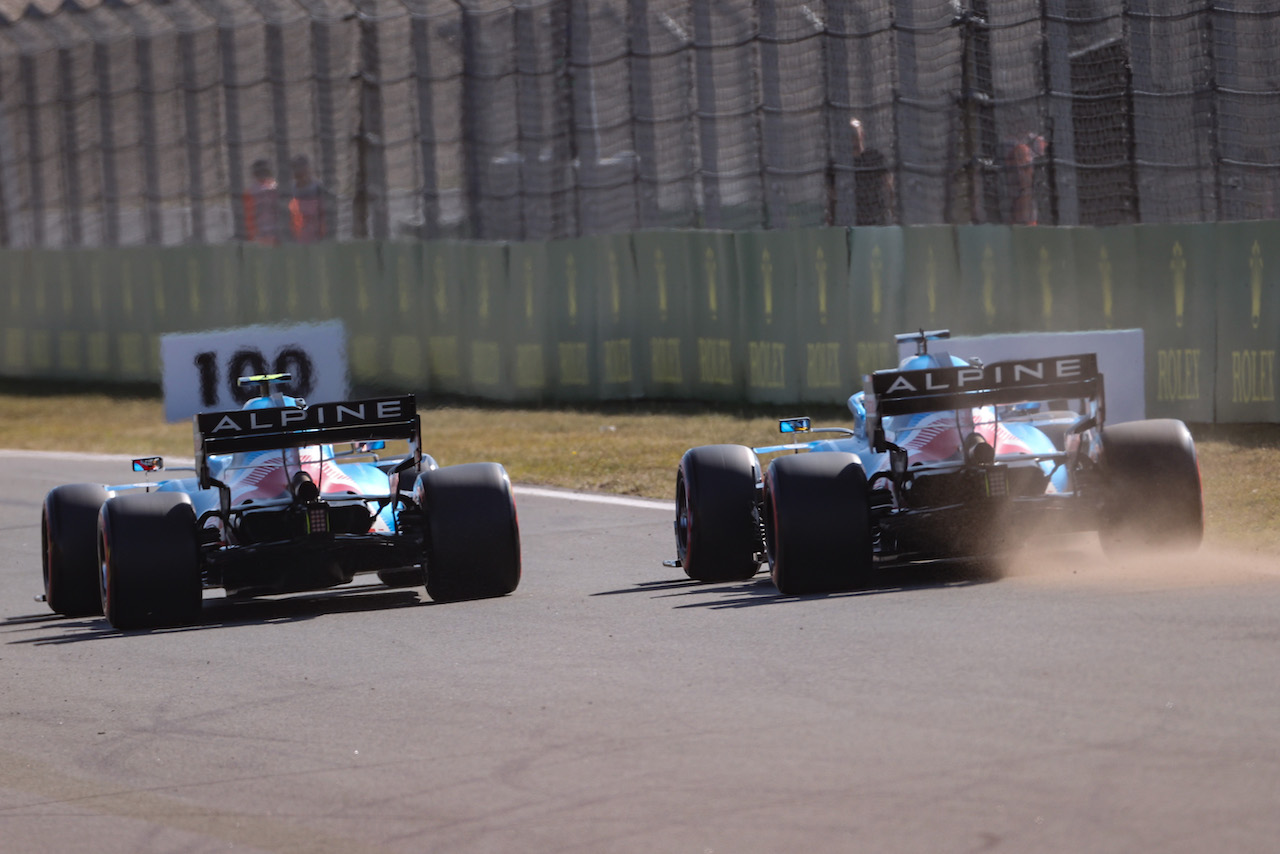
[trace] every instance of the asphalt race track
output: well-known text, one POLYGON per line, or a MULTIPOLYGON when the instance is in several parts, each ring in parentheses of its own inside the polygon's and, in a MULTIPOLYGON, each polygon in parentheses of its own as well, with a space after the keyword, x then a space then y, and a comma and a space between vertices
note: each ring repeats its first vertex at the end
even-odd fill
POLYGON ((1046 544, 1000 581, 920 571, 866 590, 822 597, 780 598, 764 573, 743 584, 696 585, 660 562, 672 554, 670 511, 654 503, 596 503, 518 490, 525 578, 515 595, 495 600, 435 606, 422 591, 376 587, 237 603, 208 599, 201 626, 121 635, 99 619, 58 619, 39 602, 39 502, 58 482, 128 480, 127 462, 0 454, 0 852, 202 853, 207 852, 688 852, 1275 852, 1280 831, 1280 557, 1203 554, 1190 561, 1108 565, 1091 537, 1046 544))

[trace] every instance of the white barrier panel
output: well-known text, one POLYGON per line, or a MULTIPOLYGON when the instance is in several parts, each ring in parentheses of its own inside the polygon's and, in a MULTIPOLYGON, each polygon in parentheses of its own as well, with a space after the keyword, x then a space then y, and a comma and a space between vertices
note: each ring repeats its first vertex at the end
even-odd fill
POLYGON ((333 401, 349 399, 349 380, 345 328, 341 320, 321 323, 283 326, 263 325, 195 333, 164 334, 161 338, 162 383, 166 418, 170 423, 186 419, 200 412, 239 409, 245 399, 258 395, 258 388, 238 388, 238 377, 267 373, 290 373, 294 380, 283 389, 285 394, 315 401, 333 401))
MULTIPOLYGON (((1096 353, 1099 368, 1104 378, 1106 424, 1111 424, 1145 419, 1144 350, 1143 330, 1139 329, 1076 332, 1025 333, 953 338, 930 342, 929 350, 935 353, 947 352, 965 359, 976 357, 987 363, 1004 360, 1059 356, 1080 353, 1096 353)), ((915 341, 899 344, 899 358, 905 358, 915 354, 915 341)))

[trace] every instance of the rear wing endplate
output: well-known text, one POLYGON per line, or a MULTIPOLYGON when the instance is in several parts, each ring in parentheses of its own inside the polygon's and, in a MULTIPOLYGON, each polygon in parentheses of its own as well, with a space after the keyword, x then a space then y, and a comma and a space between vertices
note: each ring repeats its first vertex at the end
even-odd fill
POLYGON ((212 455, 292 448, 314 445, 389 439, 408 440, 415 463, 421 460, 420 423, 414 396, 405 395, 349 401, 313 404, 307 407, 279 407, 204 413, 194 415, 195 461, 201 489, 210 487, 208 457, 212 455))

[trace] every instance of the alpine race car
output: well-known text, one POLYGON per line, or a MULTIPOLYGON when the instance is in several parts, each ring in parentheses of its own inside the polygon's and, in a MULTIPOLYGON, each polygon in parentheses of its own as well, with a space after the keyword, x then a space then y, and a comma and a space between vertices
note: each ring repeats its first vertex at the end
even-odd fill
POLYGON ((786 595, 824 592, 859 585, 878 567, 940 560, 994 561, 1038 532, 1096 531, 1109 554, 1137 548, 1195 549, 1203 537, 1203 509, 1199 469, 1193 437, 1182 421, 1159 419, 1104 425, 1104 381, 1094 353, 981 363, 929 350, 929 342, 949 338, 947 330, 897 335, 899 343, 915 342, 916 352, 893 370, 876 371, 848 402, 854 426, 815 428, 805 416, 780 420, 780 432, 796 437, 826 432, 834 437, 752 448, 736 445, 697 446, 684 454, 676 477, 675 561, 691 579, 707 582, 746 580, 766 561, 778 590, 786 595), (775 455, 765 468, 763 455, 775 455))
MULTIPOLYGON (((241 386, 258 386, 258 394, 240 409, 194 415, 195 453, 193 476, 124 485, 73 484, 56 487, 44 499, 41 522, 44 599, 54 612, 68 616, 104 615, 115 628, 128 629, 190 624, 199 621, 204 590, 222 588, 230 598, 326 589, 351 582, 356 574, 374 573, 389 587, 424 585, 433 601, 502 597, 517 588, 521 574, 519 530, 509 477, 501 465, 489 462, 440 467, 421 450, 421 423, 413 395, 313 404, 282 394, 288 373, 241 378, 241 386), (377 457, 388 441, 407 441, 408 454, 384 460, 377 457)), ((134 459, 134 472, 164 471, 161 457, 134 459)))

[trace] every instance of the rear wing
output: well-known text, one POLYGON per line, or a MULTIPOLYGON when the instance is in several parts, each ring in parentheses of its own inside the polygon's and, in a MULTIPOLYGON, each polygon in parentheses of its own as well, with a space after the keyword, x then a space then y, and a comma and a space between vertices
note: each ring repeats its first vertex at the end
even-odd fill
POLYGON ((352 401, 313 404, 307 407, 278 407, 203 413, 194 415, 195 459, 200 488, 212 486, 207 460, 210 455, 292 448, 315 445, 390 439, 409 440, 414 463, 421 459, 420 422, 414 396, 405 395, 352 401))
POLYGON ((873 373, 868 380, 866 397, 870 432, 875 436, 881 419, 892 416, 1060 399, 1079 399, 1096 401, 1100 412, 1103 395, 1102 376, 1098 371, 1096 354, 1087 353, 1035 359, 1008 360, 981 366, 946 366, 917 370, 884 370, 873 373))

